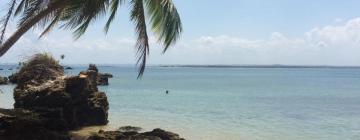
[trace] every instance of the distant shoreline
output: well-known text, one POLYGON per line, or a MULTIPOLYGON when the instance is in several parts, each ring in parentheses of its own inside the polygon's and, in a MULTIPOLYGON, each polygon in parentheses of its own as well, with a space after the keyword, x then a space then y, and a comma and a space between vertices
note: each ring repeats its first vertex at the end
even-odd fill
POLYGON ((320 66, 314 65, 157 65, 156 67, 176 67, 201 68, 360 68, 360 66, 334 66, 318 65, 320 66))
MULTIPOLYGON (((224 65, 220 64, 210 65, 193 64, 195 65, 189 64, 150 64, 146 67, 154 67, 173 68, 222 68, 349 68, 360 69, 360 66, 350 66, 352 65, 346 66, 326 65, 283 65, 279 64, 269 65, 258 65, 254 64, 244 65, 224 65)), ((135 65, 131 64, 96 64, 100 67, 111 67, 116 66, 131 67, 135 67, 135 65)), ((18 64, 12 63, 0 63, 0 70, 1 68, 5 69, 9 67, 14 67, 18 66, 18 64)), ((63 65, 74 67, 80 66, 81 67, 86 67, 89 65, 87 64, 65 64, 63 65)))

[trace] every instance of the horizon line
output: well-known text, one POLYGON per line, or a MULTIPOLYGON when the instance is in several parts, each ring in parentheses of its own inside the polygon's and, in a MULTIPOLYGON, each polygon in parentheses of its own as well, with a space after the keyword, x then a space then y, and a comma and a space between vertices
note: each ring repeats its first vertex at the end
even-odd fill
MULTIPOLYGON (((295 68, 309 68, 324 67, 322 68, 331 67, 343 67, 356 68, 360 68, 360 65, 327 65, 323 64, 315 65, 311 64, 307 65, 308 64, 303 65, 289 64, 149 64, 146 66, 153 67, 251 67, 258 68, 256 67, 263 68, 272 68, 277 67, 282 68, 280 67, 295 68)), ((100 66, 113 65, 131 65, 136 66, 136 64, 127 64, 107 63, 81 63, 75 64, 77 63, 70 64, 64 63, 60 65, 84 65, 95 64, 100 66)), ((18 63, 0 63, 0 65, 18 65, 18 63)))

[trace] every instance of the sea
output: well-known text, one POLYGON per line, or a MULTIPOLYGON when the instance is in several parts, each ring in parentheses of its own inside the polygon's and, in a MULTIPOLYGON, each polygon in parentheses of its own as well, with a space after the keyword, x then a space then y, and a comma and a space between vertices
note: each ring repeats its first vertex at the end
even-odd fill
MULTIPOLYGON (((100 72, 112 73, 115 77, 109 80, 110 86, 99 86, 100 90, 106 92, 110 104, 109 125, 85 128, 78 131, 98 131, 99 129, 112 130, 128 125, 142 127, 144 131, 160 128, 177 133, 182 137, 188 140, 360 140, 360 68, 334 67, 318 67, 314 68, 308 67, 304 68, 298 67, 291 68, 273 67, 260 68, 238 67, 171 67, 149 66, 141 79, 137 79, 137 70, 134 66, 120 65, 99 65, 100 72)), ((14 103, 12 92, 15 85, 5 85, 0 87, 2 94, 0 92, 0 108, 12 108, 14 103)), ((12 65, 2 65, 0 75, 5 76, 17 71, 12 65), (8 70, 11 66, 14 70, 8 70)), ((74 65, 72 70, 66 70, 66 75, 75 75, 79 72, 86 69, 87 65, 74 65)))

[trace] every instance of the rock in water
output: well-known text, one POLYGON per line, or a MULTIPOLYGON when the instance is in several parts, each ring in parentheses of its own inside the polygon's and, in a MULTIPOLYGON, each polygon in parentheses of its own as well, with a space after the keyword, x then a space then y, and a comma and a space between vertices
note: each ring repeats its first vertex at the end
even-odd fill
POLYGON ((70 70, 74 69, 73 68, 68 66, 69 67, 67 67, 64 69, 70 70))
POLYGON ((113 75, 108 73, 103 73, 105 74, 99 73, 97 77, 97 84, 100 85, 109 85, 108 79, 111 78, 113 78, 113 75))
POLYGON ((108 79, 111 78, 113 78, 113 75, 109 73, 99 73, 99 71, 97 67, 95 66, 97 65, 91 64, 90 63, 88 70, 86 71, 81 72, 80 75, 86 75, 88 71, 92 71, 96 72, 96 79, 97 85, 103 85, 101 86, 109 85, 108 79))
POLYGON ((154 129, 154 130, 149 132, 139 133, 135 131, 122 132, 120 131, 106 131, 100 130, 98 133, 91 136, 86 140, 186 140, 182 138, 177 134, 160 129, 154 129))
POLYGON ((107 124, 108 112, 109 107, 106 94, 98 91, 97 84, 97 72, 92 70, 86 71, 86 74, 70 77, 65 77, 62 67, 58 63, 51 60, 47 60, 37 61, 38 57, 29 60, 20 70, 17 75, 17 86, 14 90, 15 108, 21 108, 47 114, 56 120, 60 120, 66 122, 68 128, 71 129, 83 126, 94 125, 102 125, 107 124))
POLYGON ((91 71, 99 72, 97 66, 94 64, 90 64, 88 70, 93 70, 91 71))
POLYGON ((4 85, 8 84, 8 78, 6 77, 1 77, 0 75, 0 85, 4 85))

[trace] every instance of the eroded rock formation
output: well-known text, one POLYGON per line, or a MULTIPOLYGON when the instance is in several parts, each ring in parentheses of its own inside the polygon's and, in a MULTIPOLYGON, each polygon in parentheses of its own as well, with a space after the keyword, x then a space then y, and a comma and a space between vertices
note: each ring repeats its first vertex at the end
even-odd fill
POLYGON ((148 132, 140 133, 136 131, 128 131, 124 132, 120 131, 105 131, 101 130, 96 134, 91 136, 86 140, 186 140, 182 138, 177 134, 167 131, 160 129, 155 129, 152 131, 148 132))
POLYGON ((14 90, 15 108, 22 108, 37 112, 47 112, 52 115, 52 117, 65 122, 68 129, 71 129, 83 126, 94 125, 102 125, 107 124, 108 112, 109 107, 106 94, 97 90, 97 78, 98 72, 93 70, 86 71, 86 74, 82 74, 78 76, 66 77, 65 78, 63 68, 58 63, 51 60, 36 61, 33 59, 28 62, 21 68, 17 75, 17 86, 14 90))
MULTIPOLYGON (((15 109, 0 109, 0 140, 70 140, 69 130, 83 126, 96 125, 103 125, 108 123, 108 112, 109 106, 106 94, 98 90, 97 85, 107 83, 107 79, 113 76, 110 74, 100 74, 95 65, 91 65, 87 71, 82 72, 77 76, 65 77, 63 68, 51 57, 45 54, 38 54, 23 65, 19 72, 11 76, 10 81, 17 83, 15 90, 14 88, 15 109)), ((150 132, 138 133, 135 128, 130 131, 118 131, 99 131, 98 134, 90 136, 87 140, 184 140, 177 134, 159 129, 155 129, 150 132)))
POLYGON ((109 73, 99 73, 98 68, 97 69, 96 65, 92 64, 90 64, 88 69, 89 70, 80 72, 80 75, 86 75, 88 71, 94 71, 98 74, 96 74, 96 79, 97 85, 109 85, 108 79, 111 78, 113 78, 113 75, 109 73))

